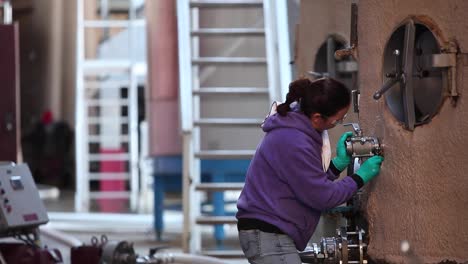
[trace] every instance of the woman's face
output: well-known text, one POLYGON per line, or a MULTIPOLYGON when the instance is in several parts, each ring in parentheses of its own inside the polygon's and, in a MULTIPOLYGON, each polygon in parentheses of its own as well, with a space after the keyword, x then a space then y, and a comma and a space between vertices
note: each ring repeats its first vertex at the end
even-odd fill
POLYGON ((316 130, 321 131, 327 130, 332 128, 336 126, 337 124, 341 124, 345 118, 350 106, 351 105, 349 105, 341 109, 334 115, 329 117, 318 113, 313 114, 311 118, 312 125, 316 130))

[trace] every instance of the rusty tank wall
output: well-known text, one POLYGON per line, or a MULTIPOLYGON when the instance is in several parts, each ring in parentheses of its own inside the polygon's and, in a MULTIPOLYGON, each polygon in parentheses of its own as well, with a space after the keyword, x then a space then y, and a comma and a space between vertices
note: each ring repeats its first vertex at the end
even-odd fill
POLYGON ((320 47, 327 39, 328 35, 332 34, 337 36, 348 42, 350 34, 351 5, 349 0, 316 0, 312 1, 306 0, 302 0, 300 6, 300 13, 298 33, 296 39, 296 43, 297 51, 295 64, 296 64, 298 76, 308 76, 307 71, 311 70, 315 62, 316 55, 320 47))
MULTIPOLYGON (((468 263, 468 212, 466 205, 468 198, 468 158, 466 152, 468 145, 468 104, 464 97, 468 87, 466 82, 468 71, 466 59, 458 61, 457 88, 461 95, 456 106, 452 106, 449 97, 445 100, 438 113, 429 124, 418 126, 413 132, 406 130, 390 112, 384 100, 375 101, 371 96, 383 85, 383 56, 386 43, 395 29, 409 16, 420 16, 434 25, 432 29, 440 42, 453 38, 458 42, 461 54, 468 52, 468 20, 465 15, 468 10, 468 1, 458 0, 436 0, 430 1, 406 0, 382 1, 378 0, 342 1, 313 1, 301 0, 298 34, 296 41, 296 64, 298 75, 306 76, 314 63, 316 52, 328 34, 335 33, 349 39, 350 23, 350 7, 352 2, 358 2, 359 74, 359 87, 361 92, 359 121, 365 134, 382 137, 385 145, 385 160, 379 177, 365 187, 365 201, 363 209, 369 223, 369 244, 368 251, 370 258, 378 263, 438 263, 448 260, 458 263, 468 263), (405 254, 401 252, 402 241, 408 241, 411 250, 405 254)), ((333 145, 344 128, 338 127, 330 131, 333 145)))
MULTIPOLYGON (((351 3, 356 1, 342 0, 316 0, 312 1, 306 0, 302 0, 300 4, 300 9, 298 29, 296 37, 295 62, 297 77, 312 77, 307 73, 313 69, 319 48, 326 42, 329 34, 348 44, 350 39, 351 3)), ((346 129, 341 125, 329 131, 330 139, 333 147, 337 140, 346 129)), ((353 122, 357 121, 357 115, 350 110, 345 122, 353 122)))
POLYGON ((447 98, 439 112, 429 124, 419 126, 412 132, 405 130, 391 114, 383 99, 375 102, 371 95, 383 84, 382 69, 384 48, 388 39, 397 26, 409 16, 421 16, 434 26, 439 42, 453 38, 459 43, 461 53, 468 53, 468 20, 466 16, 468 9, 468 2, 461 0, 442 0, 424 1, 412 0, 382 1, 360 0, 359 5, 358 34, 360 40, 358 49, 360 69, 359 76, 361 92, 361 112, 360 121, 364 131, 373 132, 384 136, 385 150, 385 159, 380 177, 368 186, 368 201, 365 207, 369 223, 370 244, 368 253, 373 259, 393 263, 437 263, 448 259, 461 263, 468 261, 468 211, 466 206, 468 199, 468 159, 467 155, 468 141, 468 103, 464 95, 467 91, 468 65, 459 60, 457 79, 457 88, 461 95, 455 108, 447 98), (411 254, 401 254, 400 249, 400 242, 406 239, 410 244, 411 254))

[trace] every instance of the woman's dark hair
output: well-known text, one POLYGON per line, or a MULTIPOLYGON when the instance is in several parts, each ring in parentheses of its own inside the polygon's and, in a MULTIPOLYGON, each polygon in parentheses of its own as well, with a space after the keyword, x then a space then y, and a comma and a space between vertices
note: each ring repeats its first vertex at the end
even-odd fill
POLYGON ((312 81, 306 78, 301 78, 290 83, 289 87, 289 91, 286 97, 286 101, 277 107, 277 111, 281 116, 285 116, 291 109, 290 104, 296 101, 299 103, 300 109, 304 114, 310 118, 313 113, 318 113, 328 117, 335 115, 336 113, 350 104, 351 100, 350 92, 344 84, 332 78, 323 78, 312 81))

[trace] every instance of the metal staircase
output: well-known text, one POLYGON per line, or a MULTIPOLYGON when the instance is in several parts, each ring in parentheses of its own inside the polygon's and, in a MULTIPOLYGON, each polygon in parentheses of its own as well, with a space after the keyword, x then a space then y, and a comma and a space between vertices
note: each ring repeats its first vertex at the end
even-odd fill
POLYGON ((201 160, 220 160, 251 159, 262 133, 260 127, 271 101, 280 100, 285 95, 284 91, 291 79, 286 13, 285 0, 237 0, 203 1, 177 0, 178 26, 181 123, 183 135, 183 207, 184 211, 183 248, 186 252, 222 257, 239 255, 242 251, 208 250, 202 243, 202 226, 237 224, 234 216, 214 215, 205 215, 201 213, 202 192, 240 191, 244 183, 222 182, 201 183, 201 160), (260 82, 249 75, 253 72, 261 73, 260 82), (282 34, 277 34, 277 30, 283 30, 282 34))
POLYGON ((135 37, 138 30, 145 32, 145 20, 138 17, 138 11, 141 7, 141 1, 131 0, 108 1, 110 0, 93 1, 77 0, 77 7, 76 108, 76 180, 75 211, 80 212, 88 212, 92 206, 91 200, 101 200, 106 199, 110 204, 115 203, 119 200, 123 203, 125 209, 127 201, 131 210, 136 211, 138 204, 139 179, 138 166, 138 85, 145 82, 146 74, 146 62, 138 59, 135 53, 139 39, 135 37), (112 17, 114 11, 119 14, 112 17))

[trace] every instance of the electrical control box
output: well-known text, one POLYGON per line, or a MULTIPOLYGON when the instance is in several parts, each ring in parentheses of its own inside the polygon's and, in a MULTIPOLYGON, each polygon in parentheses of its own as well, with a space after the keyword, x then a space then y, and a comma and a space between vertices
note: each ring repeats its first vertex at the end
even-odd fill
POLYGON ((0 164, 0 236, 7 236, 12 233, 24 231, 34 228, 49 221, 45 207, 39 195, 39 193, 28 166, 25 164, 0 164))

